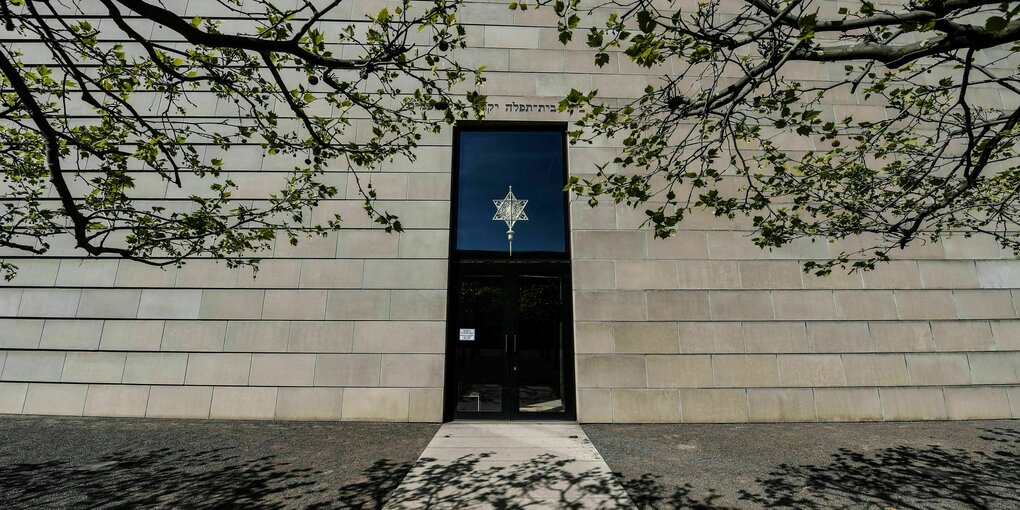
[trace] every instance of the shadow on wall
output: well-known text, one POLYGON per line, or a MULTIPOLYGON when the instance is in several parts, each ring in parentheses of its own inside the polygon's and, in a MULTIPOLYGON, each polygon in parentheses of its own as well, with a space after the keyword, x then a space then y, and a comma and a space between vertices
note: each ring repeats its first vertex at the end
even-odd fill
MULTIPOLYGON (((484 455, 466 456, 452 462, 421 462, 408 475, 411 465, 379 460, 357 482, 339 487, 330 486, 330 472, 290 466, 269 456, 253 460, 241 460, 229 447, 199 452, 165 449, 142 452, 118 452, 81 466, 58 461, 0 465, 0 500, 5 508, 125 508, 148 507, 221 508, 225 507, 341 509, 414 508, 459 508, 470 504, 500 508, 554 507, 567 509, 631 507, 631 502, 640 509, 735 508, 718 502, 722 495, 701 491, 696 495, 690 486, 666 487, 652 474, 621 480, 630 498, 607 484, 587 464, 545 455, 525 462, 497 462, 484 455)), ((865 453, 840 449, 826 465, 782 465, 739 493, 739 508, 855 509, 1020 508, 1020 431, 988 428, 981 438, 997 446, 988 453, 930 446, 922 448, 896 447, 865 453)))

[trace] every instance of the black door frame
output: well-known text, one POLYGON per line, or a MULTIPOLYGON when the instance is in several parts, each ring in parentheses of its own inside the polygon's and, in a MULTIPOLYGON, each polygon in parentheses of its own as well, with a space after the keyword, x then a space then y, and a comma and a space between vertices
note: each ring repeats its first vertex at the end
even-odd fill
MULTIPOLYGON (((447 332, 443 422, 459 419, 511 420, 553 420, 576 421, 576 393, 572 303, 570 222, 568 193, 564 191, 565 250, 562 255, 540 254, 536 255, 516 254, 513 259, 498 255, 472 253, 463 258, 457 250, 456 224, 458 216, 458 200, 460 157, 460 133, 467 131, 518 131, 541 130, 560 131, 562 140, 563 182, 568 180, 567 122, 502 122, 476 121, 459 123, 454 129, 451 186, 448 286, 447 297, 447 332), (563 333, 564 343, 562 356, 564 412, 550 412, 520 413, 515 379, 510 372, 513 360, 508 358, 506 383, 504 387, 504 411, 497 413, 457 413, 457 391, 456 356, 459 333, 455 323, 458 301, 456 292, 461 274, 480 274, 498 272, 508 279, 523 272, 529 271, 561 274, 566 286, 563 310, 565 327, 563 333)), ((516 296, 509 296, 507 302, 516 303, 516 296)))

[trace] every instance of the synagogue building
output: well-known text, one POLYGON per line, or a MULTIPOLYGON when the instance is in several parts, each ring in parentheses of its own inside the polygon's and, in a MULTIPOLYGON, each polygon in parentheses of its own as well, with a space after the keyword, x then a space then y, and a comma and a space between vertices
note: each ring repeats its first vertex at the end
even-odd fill
MULTIPOLYGON (((314 209, 312 222, 342 215, 343 229, 292 245, 283 240, 262 254, 259 273, 196 257, 180 267, 158 268, 114 257, 88 258, 69 241, 38 257, 10 249, 0 254, 19 266, 17 278, 0 286, 0 414, 283 420, 438 421, 477 419, 639 423, 872 421, 1020 418, 1020 261, 990 238, 957 236, 912 245, 872 271, 815 276, 802 266, 854 248, 864 240, 805 239, 779 249, 761 250, 750 241, 750 220, 694 215, 669 239, 654 239, 644 209, 603 201, 595 207, 563 190, 570 176, 593 176, 621 147, 616 139, 571 145, 566 134, 573 119, 557 105, 570 90, 596 90, 608 101, 635 98, 661 73, 616 56, 600 68, 582 39, 561 44, 552 9, 509 10, 504 3, 468 2, 460 11, 471 45, 456 55, 466 66, 485 66, 487 115, 423 139, 415 161, 396 161, 358 175, 377 192, 378 207, 400 216, 404 232, 387 233, 366 216, 353 176, 343 167, 323 177, 342 192, 314 209)), ((278 189, 292 162, 268 155, 257 145, 237 145, 225 157, 225 167, 241 198, 258 199, 278 189)), ((137 193, 147 200, 173 202, 198 191, 159 180, 139 179, 137 193)), ((847 100, 824 105, 831 114, 885 115, 883 108, 847 100)), ((803 81, 823 83, 842 66, 803 66, 803 81)), ((212 96, 198 115, 225 115, 230 106, 212 96)), ((365 0, 354 7, 375 13, 385 4, 365 0)), ((358 119, 355 130, 370 130, 370 119, 358 119)), ((192 0, 186 7, 189 18, 202 2, 192 0)), ((28 57, 34 42, 18 43, 28 57)), ((154 38, 165 33, 148 22, 154 38)))

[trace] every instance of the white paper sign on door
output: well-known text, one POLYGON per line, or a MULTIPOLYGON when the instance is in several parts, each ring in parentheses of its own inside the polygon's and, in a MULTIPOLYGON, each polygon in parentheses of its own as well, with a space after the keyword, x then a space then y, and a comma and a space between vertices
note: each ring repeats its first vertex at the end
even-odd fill
POLYGON ((459 329, 459 341, 475 341, 475 329, 459 329))

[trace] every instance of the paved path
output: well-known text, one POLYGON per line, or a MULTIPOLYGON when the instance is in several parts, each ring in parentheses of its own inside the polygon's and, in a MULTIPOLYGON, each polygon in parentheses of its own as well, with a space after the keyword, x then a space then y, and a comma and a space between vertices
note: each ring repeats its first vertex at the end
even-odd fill
POLYGON ((606 509, 633 508, 629 498, 589 439, 578 425, 555 423, 457 423, 444 424, 385 505, 386 510, 428 509, 511 509, 516 508, 539 509, 606 509))

